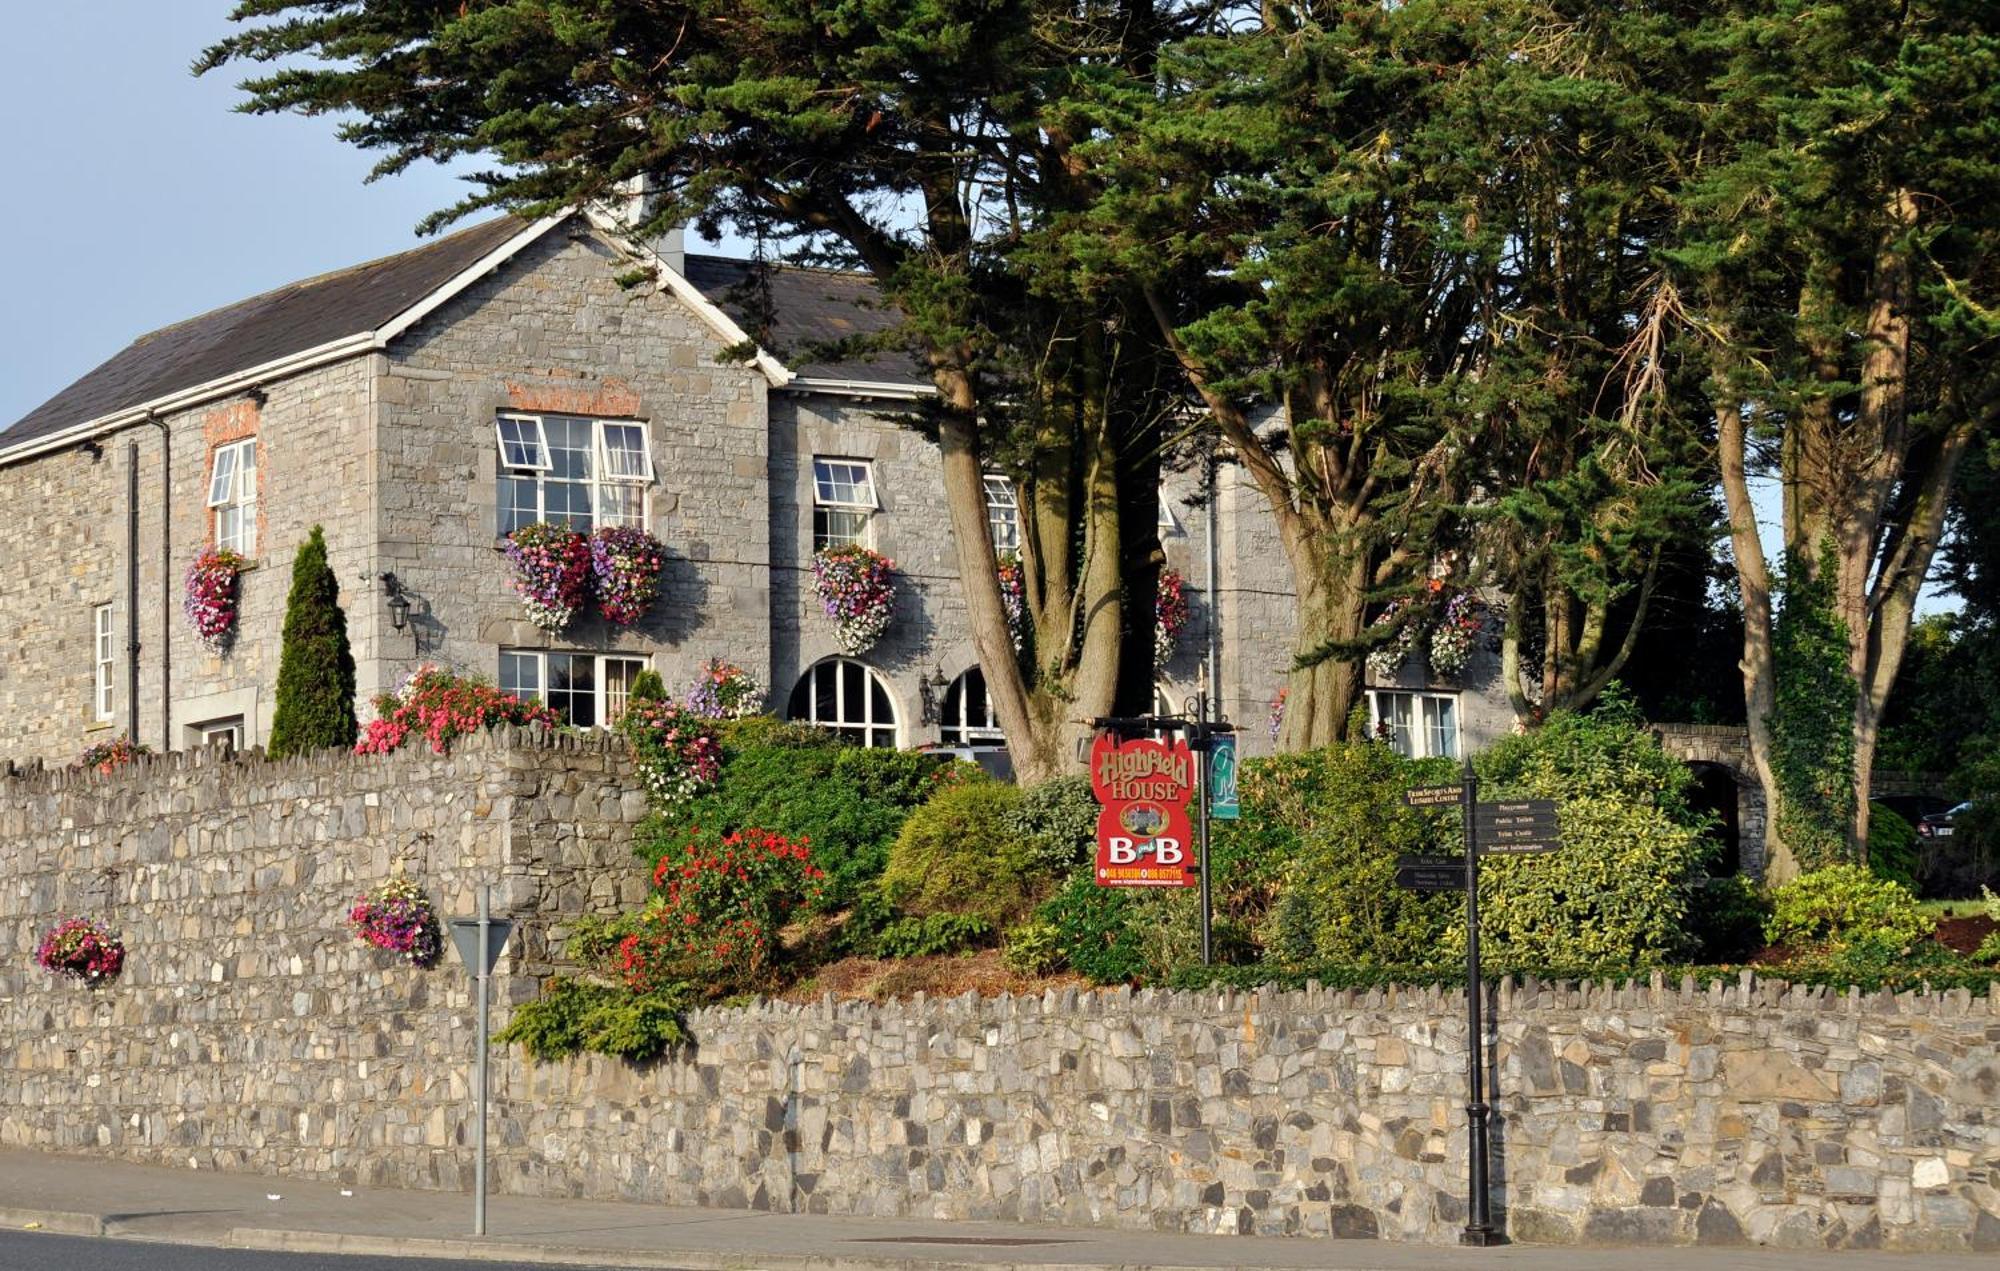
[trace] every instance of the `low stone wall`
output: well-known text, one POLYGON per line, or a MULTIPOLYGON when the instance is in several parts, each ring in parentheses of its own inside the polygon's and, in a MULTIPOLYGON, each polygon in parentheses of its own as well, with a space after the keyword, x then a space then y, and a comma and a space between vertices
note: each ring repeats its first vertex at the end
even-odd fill
MULTIPOLYGON (((468 912, 476 879, 498 878, 497 906, 524 919, 497 986, 501 1002, 520 1002, 560 960, 568 918, 636 903, 644 889, 628 843, 641 808, 615 745, 499 734, 465 741, 451 756, 321 757, 284 763, 176 756, 106 778, 56 773, 8 781, 0 815, 0 926, 15 951, 0 966, 0 1142, 160 1162, 445 1189, 469 1185, 467 1077, 473 1042, 468 982, 455 962, 421 973, 352 941, 343 917, 355 894, 403 864, 449 912, 468 912), (99 993, 46 977, 27 952, 58 910, 102 916, 123 929, 130 956, 124 977, 99 993)), ((1126 1227, 1452 1242, 1465 1217, 1463 999, 1449 992, 1163 993, 1118 991, 1025 998, 759 1006, 695 1013, 693 1051, 644 1069, 595 1058, 529 1069, 514 1052, 496 1057, 495 1185, 503 1191, 849 1214, 997 1218, 1126 1227)), ((1493 1001, 1496 1203, 1511 1235, 1521 1240, 2000 1250, 2000 1004, 1967 995, 1837 995, 1745 980, 1725 986, 1508 986, 1493 1001)))

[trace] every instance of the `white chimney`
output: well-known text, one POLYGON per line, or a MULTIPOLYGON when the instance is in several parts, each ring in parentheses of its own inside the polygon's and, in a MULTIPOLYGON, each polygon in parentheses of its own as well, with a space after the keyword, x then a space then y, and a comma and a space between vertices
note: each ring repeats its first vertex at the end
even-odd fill
MULTIPOLYGON (((651 177, 641 176, 622 182, 623 201, 618 210, 620 218, 627 230, 635 234, 651 217, 658 203, 659 197, 651 177)), ((675 225, 658 235, 637 240, 661 258, 669 268, 678 274, 686 274, 685 223, 675 225)))

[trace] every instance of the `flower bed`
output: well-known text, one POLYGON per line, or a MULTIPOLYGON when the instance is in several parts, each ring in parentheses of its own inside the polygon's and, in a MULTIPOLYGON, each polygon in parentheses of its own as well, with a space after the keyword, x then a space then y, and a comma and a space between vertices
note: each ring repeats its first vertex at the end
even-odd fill
POLYGON ((431 902, 412 880, 398 876, 367 892, 350 910, 348 917, 358 940, 393 953, 420 969, 434 967, 443 952, 440 925, 431 902))
POLYGON ((607 621, 627 627, 639 621, 658 598, 666 556, 664 546, 653 535, 639 528, 624 526, 606 526, 595 531, 589 541, 591 568, 598 608, 607 621))
POLYGON ((507 554, 517 573, 512 586, 521 598, 530 621, 545 632, 558 633, 568 627, 587 600, 593 561, 591 540, 573 529, 547 522, 537 522, 517 529, 507 537, 507 554))
POLYGON ((1185 581, 1178 571, 1163 567, 1159 574, 1156 600, 1155 653, 1156 670, 1162 668, 1170 661, 1179 639, 1191 620, 1191 608, 1185 592, 1185 581))
POLYGON ((125 951, 121 941, 104 926, 86 918, 61 917, 38 943, 35 953, 36 963, 49 972, 81 980, 94 989, 117 977, 123 966, 125 951))
POLYGON ((765 689, 757 678, 742 668, 723 659, 711 658, 685 699, 688 709, 703 717, 712 719, 743 718, 759 713, 765 701, 765 689))
POLYGON ((641 699, 632 700, 616 726, 632 747, 640 778, 653 802, 667 808, 683 802, 713 785, 720 771, 721 747, 707 718, 669 699, 641 699))
POLYGON ((848 655, 858 655, 875 646, 890 622, 894 602, 893 561, 862 546, 845 545, 827 548, 815 554, 813 566, 816 589, 826 615, 835 621, 838 646, 848 655))
POLYGON ((121 734, 115 738, 87 746, 72 766, 81 769, 95 768, 100 773, 108 774, 118 768, 152 752, 149 747, 141 743, 135 743, 126 735, 121 734))
POLYGON ((445 753, 451 739, 498 724, 560 726, 560 718, 543 703, 523 700, 476 679, 450 673, 428 663, 415 669, 394 693, 379 696, 374 704, 378 717, 370 722, 354 749, 357 754, 377 754, 393 752, 414 735, 426 738, 436 753, 445 753))
POLYGON ((656 892, 637 927, 618 942, 612 967, 635 992, 647 992, 680 979, 707 986, 743 988, 762 983, 778 945, 778 933, 794 911, 814 901, 826 875, 813 861, 807 841, 759 829, 748 829, 719 837, 695 831, 680 849, 662 858, 653 875, 656 892))
POLYGON ((184 613, 203 647, 216 654, 224 653, 235 635, 238 618, 239 575, 249 562, 239 554, 228 549, 209 549, 198 554, 189 566, 184 579, 184 613))

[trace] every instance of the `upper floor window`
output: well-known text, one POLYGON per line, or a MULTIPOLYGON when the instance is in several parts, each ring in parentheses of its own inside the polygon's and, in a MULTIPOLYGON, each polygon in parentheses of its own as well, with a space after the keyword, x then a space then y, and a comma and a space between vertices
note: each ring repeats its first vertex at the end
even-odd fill
POLYGON ((814 457, 813 461, 814 483, 813 546, 815 552, 833 546, 857 545, 866 546, 870 519, 879 506, 872 477, 872 466, 868 461, 814 457))
POLYGON ((1411 758, 1457 758, 1460 752, 1455 695, 1383 690, 1368 690, 1371 730, 1385 735, 1396 752, 1411 758))
POLYGON ((1020 547, 1020 524, 1018 500, 1011 480, 1003 475, 987 474, 984 478, 986 506, 995 550, 999 553, 1016 552, 1020 547))
POLYGON ((113 692, 115 655, 113 607, 108 604, 96 606, 93 611, 93 718, 103 723, 113 719, 114 703, 113 692))
POLYGON ((213 454, 207 505, 213 512, 215 546, 249 556, 255 554, 257 480, 256 463, 256 441, 255 437, 217 447, 213 454))
POLYGON ((582 729, 615 723, 627 707, 631 686, 647 664, 644 658, 576 652, 502 649, 499 661, 499 682, 501 690, 521 698, 544 701, 568 725, 582 729))
POLYGON ((600 526, 647 526, 646 490, 652 479, 648 431, 644 423, 559 416, 505 415, 497 417, 499 533, 503 535, 536 521, 555 522, 586 533, 600 526))

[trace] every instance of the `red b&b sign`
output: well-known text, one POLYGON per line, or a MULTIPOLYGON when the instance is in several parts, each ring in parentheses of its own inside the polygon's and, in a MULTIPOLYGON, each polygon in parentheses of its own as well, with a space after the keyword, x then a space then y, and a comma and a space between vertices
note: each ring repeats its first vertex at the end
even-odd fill
POLYGON ((1097 829, 1096 882, 1101 886, 1189 886, 1198 882, 1193 867, 1188 801, 1194 796, 1197 765, 1185 739, 1169 745, 1149 738, 1118 743, 1110 734, 1099 734, 1090 753, 1092 788, 1101 806, 1097 829))

